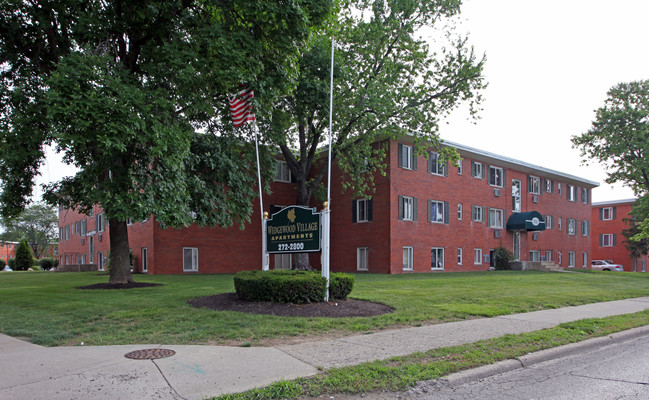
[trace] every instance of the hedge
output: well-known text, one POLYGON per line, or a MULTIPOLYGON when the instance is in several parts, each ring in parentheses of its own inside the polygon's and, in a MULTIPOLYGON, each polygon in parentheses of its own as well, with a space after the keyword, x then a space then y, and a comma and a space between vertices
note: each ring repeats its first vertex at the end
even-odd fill
MULTIPOLYGON (((243 271, 236 274, 234 278, 235 289, 238 297, 243 300, 250 301, 266 301, 301 304, 324 301, 326 290, 326 279, 318 272, 307 271, 283 270, 257 271, 243 271)), ((330 278, 330 299, 346 299, 353 287, 354 280, 352 275, 340 273, 331 273, 330 278)))

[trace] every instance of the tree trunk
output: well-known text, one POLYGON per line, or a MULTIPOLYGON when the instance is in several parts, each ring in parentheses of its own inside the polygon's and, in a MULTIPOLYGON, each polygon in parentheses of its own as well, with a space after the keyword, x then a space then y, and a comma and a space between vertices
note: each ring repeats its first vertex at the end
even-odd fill
POLYGON ((109 218, 110 256, 110 271, 109 284, 126 284, 133 281, 130 268, 131 268, 130 262, 129 247, 127 224, 126 221, 119 221, 114 218, 109 218))

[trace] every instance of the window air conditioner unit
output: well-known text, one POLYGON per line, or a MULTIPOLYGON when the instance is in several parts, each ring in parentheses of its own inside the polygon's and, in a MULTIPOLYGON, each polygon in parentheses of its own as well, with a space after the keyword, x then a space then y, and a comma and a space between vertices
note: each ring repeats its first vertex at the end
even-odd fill
POLYGON ((538 203, 539 201, 539 197, 535 195, 534 197, 533 195, 533 203, 538 203))
POLYGON ((538 233, 534 233, 533 236, 533 240, 536 241, 538 240, 539 236, 539 234, 538 233))
POLYGON ((81 237, 81 243, 82 245, 85 244, 85 237, 81 237))
POLYGON ((497 188, 494 188, 494 196, 496 197, 500 197, 501 195, 501 190, 497 188))
POLYGON ((99 235, 98 233, 98 241, 101 242, 102 240, 102 236, 104 235, 100 233, 99 235))
POLYGON ((494 238, 500 238, 501 236, 501 231, 499 230, 495 230, 494 233, 494 238))

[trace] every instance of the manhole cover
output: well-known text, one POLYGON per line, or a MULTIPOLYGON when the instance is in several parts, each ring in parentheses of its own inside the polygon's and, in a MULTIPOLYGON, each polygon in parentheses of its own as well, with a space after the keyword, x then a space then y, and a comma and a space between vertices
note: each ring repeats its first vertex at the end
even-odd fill
POLYGON ((126 358, 140 360, 147 360, 164 358, 173 356, 176 352, 172 350, 168 349, 158 348, 152 349, 145 349, 133 351, 128 353, 124 355, 126 358))

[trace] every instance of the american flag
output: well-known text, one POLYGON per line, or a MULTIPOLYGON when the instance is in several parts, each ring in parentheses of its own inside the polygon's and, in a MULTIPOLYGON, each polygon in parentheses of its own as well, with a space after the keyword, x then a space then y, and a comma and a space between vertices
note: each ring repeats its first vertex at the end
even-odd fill
POLYGON ((229 97, 230 110, 231 112, 234 127, 238 127, 247 121, 255 121, 255 115, 252 111, 253 105, 251 101, 254 97, 254 92, 247 87, 246 87, 234 95, 229 97))

